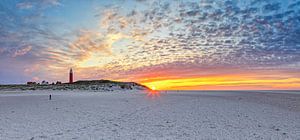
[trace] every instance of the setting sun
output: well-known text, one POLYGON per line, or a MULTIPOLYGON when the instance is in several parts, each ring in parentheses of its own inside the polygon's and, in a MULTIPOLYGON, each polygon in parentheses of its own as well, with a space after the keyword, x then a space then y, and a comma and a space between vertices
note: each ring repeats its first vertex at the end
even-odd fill
POLYGON ((156 90, 156 87, 154 86, 151 87, 152 90, 156 90))

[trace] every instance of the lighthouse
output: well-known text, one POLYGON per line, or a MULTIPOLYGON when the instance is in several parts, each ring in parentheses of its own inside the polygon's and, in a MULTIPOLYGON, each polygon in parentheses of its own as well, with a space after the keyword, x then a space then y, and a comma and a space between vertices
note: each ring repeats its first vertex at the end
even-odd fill
POLYGON ((69 74, 69 82, 70 84, 73 83, 73 72, 71 67, 69 74))

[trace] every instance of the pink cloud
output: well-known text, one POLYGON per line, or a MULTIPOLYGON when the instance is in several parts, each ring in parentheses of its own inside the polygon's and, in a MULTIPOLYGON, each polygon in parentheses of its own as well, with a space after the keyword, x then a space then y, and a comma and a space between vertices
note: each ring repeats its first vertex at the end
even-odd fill
POLYGON ((32 48, 32 46, 26 46, 28 47, 24 47, 15 51, 12 56, 14 57, 21 56, 22 56, 28 53, 32 48))
POLYGON ((3 53, 5 51, 4 48, 0 48, 0 53, 3 53))
POLYGON ((40 80, 40 78, 38 77, 32 77, 32 79, 31 80, 36 82, 40 80))

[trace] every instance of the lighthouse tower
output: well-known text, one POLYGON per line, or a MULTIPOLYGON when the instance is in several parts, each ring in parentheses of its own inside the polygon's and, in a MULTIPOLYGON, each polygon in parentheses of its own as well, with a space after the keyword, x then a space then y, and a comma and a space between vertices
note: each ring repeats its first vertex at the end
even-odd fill
POLYGON ((73 72, 71 67, 69 74, 69 82, 70 84, 73 83, 73 72))

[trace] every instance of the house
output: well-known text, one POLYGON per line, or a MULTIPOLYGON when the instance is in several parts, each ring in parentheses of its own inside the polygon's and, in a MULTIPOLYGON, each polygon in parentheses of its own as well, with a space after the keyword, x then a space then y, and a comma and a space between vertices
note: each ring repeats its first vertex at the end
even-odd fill
POLYGON ((37 83, 35 82, 27 82, 27 85, 37 85, 37 83))
POLYGON ((48 85, 50 84, 46 81, 42 81, 41 85, 48 85))

